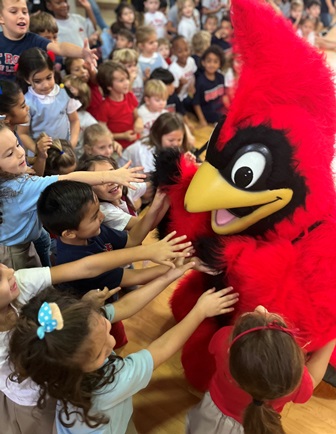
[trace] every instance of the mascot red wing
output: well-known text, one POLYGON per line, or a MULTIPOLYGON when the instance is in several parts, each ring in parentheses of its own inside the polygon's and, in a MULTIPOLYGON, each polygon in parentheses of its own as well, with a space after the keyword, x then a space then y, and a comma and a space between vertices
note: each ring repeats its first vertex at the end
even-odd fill
MULTIPOLYGON (((181 320, 190 310, 201 293, 214 286, 220 288, 232 285, 240 295, 239 304, 235 310, 235 316, 252 310, 260 303, 270 311, 281 313, 298 328, 308 351, 314 351, 336 336, 336 247, 335 193, 331 169, 336 126, 336 102, 331 72, 325 63, 323 56, 296 35, 292 25, 261 0, 232 0, 231 15, 234 29, 236 49, 241 56, 243 66, 235 97, 225 120, 216 127, 208 144, 205 162, 198 169, 176 154, 162 154, 157 161, 156 182, 166 189, 171 200, 171 206, 167 230, 176 229, 179 234, 187 234, 194 244, 197 254, 202 260, 223 273, 214 277, 194 271, 181 281, 172 298, 172 309, 176 319, 181 320)), ((213 371, 213 362, 207 350, 211 337, 223 324, 219 319, 210 319, 203 322, 183 348, 182 361, 187 378, 197 389, 206 390, 213 371)), ((336 364, 335 354, 332 363, 336 364)))

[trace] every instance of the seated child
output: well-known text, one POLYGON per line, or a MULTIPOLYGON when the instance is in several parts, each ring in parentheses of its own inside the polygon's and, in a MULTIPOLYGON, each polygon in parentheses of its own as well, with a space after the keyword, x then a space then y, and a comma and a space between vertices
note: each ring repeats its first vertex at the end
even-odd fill
POLYGON ((85 129, 94 124, 98 121, 86 110, 90 103, 91 97, 91 92, 89 87, 87 83, 79 78, 71 75, 64 76, 64 84, 65 88, 69 91, 71 95, 81 103, 81 105, 77 111, 78 116, 80 124, 80 128, 78 138, 78 142, 75 151, 77 158, 79 159, 83 153, 83 134, 85 129))
POLYGON ((219 29, 214 33, 211 40, 211 44, 218 45, 222 50, 226 51, 230 49, 232 45, 231 40, 233 32, 233 28, 230 19, 226 17, 224 17, 221 21, 219 29))
POLYGON ((136 34, 137 46, 140 53, 138 61, 139 62, 139 66, 142 72, 144 80, 148 79, 148 78, 153 70, 159 67, 168 68, 167 62, 163 59, 162 55, 158 51, 157 35, 154 28, 150 26, 141 26, 136 30, 136 34))
POLYGON ((170 65, 172 61, 170 57, 170 43, 169 39, 165 38, 159 38, 158 41, 158 51, 162 56, 168 65, 170 65))
POLYGON ((191 56, 195 61, 196 65, 198 69, 202 69, 201 61, 201 57, 207 48, 209 48, 211 44, 211 33, 205 30, 201 30, 194 35, 191 42, 191 48, 192 56, 191 56))
MULTIPOLYGON (((36 13, 35 13, 30 16, 30 32, 34 33, 51 41, 57 42, 58 33, 58 27, 57 23, 55 19, 52 14, 45 12, 41 11, 36 13)), ((63 66, 63 60, 62 56, 55 56, 55 71, 59 72, 63 66)), ((60 76, 57 82, 58 84, 62 81, 60 76)))
POLYGON ((54 65, 53 61, 47 53, 41 49, 37 48, 32 48, 23 52, 18 63, 17 77, 21 80, 22 86, 25 84, 28 88, 25 98, 26 102, 29 107, 30 119, 29 125, 22 125, 18 127, 18 133, 25 147, 33 152, 35 151, 35 142, 40 133, 45 132, 53 138, 61 138, 70 141, 72 146, 75 148, 78 142, 78 138, 80 126, 77 110, 80 106, 80 102, 70 97, 66 91, 55 83, 54 74, 54 65))
POLYGON ((177 31, 178 35, 184 36, 186 40, 190 43, 193 37, 200 29, 200 20, 199 13, 197 9, 195 9, 195 4, 193 0, 177 0, 178 10, 178 15, 179 19, 178 22, 177 31))
POLYGON ((196 90, 193 100, 193 107, 198 119, 200 127, 206 126, 210 123, 215 123, 220 120, 224 113, 224 103, 223 99, 224 93, 224 75, 219 70, 223 68, 225 61, 223 52, 218 46, 213 45, 204 52, 201 58, 202 70, 199 71, 196 77, 196 82, 195 86, 196 90))
POLYGON ((321 12, 321 4, 320 0, 310 0, 307 2, 306 9, 306 14, 315 22, 315 26, 314 30, 317 34, 321 32, 323 28, 323 24, 320 18, 321 12))
MULTIPOLYGON (((116 16, 116 20, 114 29, 122 28, 127 29, 134 34, 136 29, 139 25, 138 18, 135 10, 132 4, 124 1, 121 1, 115 10, 116 16)), ((111 32, 114 34, 114 31, 111 32)))
POLYGON ((195 146, 195 138, 191 132, 193 128, 187 115, 186 114, 186 110, 184 106, 178 97, 174 85, 174 77, 172 73, 167 69, 161 68, 157 68, 151 73, 150 79, 154 79, 161 80, 166 86, 168 94, 168 98, 167 103, 166 110, 171 113, 177 113, 182 116, 185 124, 188 145, 191 150, 195 146))
POLYGON ((174 85, 179 98, 183 102, 188 96, 192 96, 194 92, 194 75, 197 70, 196 64, 194 60, 190 55, 190 51, 189 46, 186 40, 183 36, 176 36, 172 41, 172 50, 173 54, 176 58, 169 67, 170 72, 174 75, 174 85))
POLYGON ((316 46, 316 38, 314 28, 315 24, 313 19, 308 16, 301 19, 298 26, 297 34, 308 42, 312 45, 316 46))
POLYGON ((60 139, 53 139, 51 147, 47 151, 48 155, 45 166, 44 176, 58 175, 62 175, 71 173, 75 171, 77 166, 77 161, 75 153, 73 149, 70 144, 66 140, 60 139))
POLYGON ((106 125, 102 123, 96 123, 84 129, 84 135, 83 140, 84 144, 83 153, 81 160, 85 160, 94 156, 103 156, 105 157, 120 156, 122 152, 122 148, 120 144, 114 140, 113 135, 106 125))
POLYGON ((295 330, 287 326, 284 320, 280 315, 268 312, 263 306, 257 306, 254 311, 246 313, 237 319, 235 325, 221 328, 213 337, 208 349, 213 356, 217 368, 211 380, 209 390, 198 405, 189 411, 187 418, 187 432, 191 434, 216 433, 272 433, 284 433, 279 414, 287 402, 304 403, 310 399, 314 389, 321 381, 326 371, 329 360, 335 345, 335 340, 329 342, 322 348, 311 354, 307 359, 302 347, 302 343, 297 340, 295 330))
POLYGON ((123 359, 114 354, 115 340, 110 334, 111 324, 129 317, 141 309, 167 286, 192 266, 188 265, 180 265, 145 287, 127 295, 113 305, 109 304, 100 310, 91 301, 79 300, 59 292, 45 291, 35 297, 23 307, 15 329, 12 334, 9 346, 10 362, 16 372, 10 377, 22 381, 30 377, 40 388, 38 407, 43 408, 46 395, 58 400, 55 420, 57 431, 72 434, 80 432, 92 433, 97 430, 120 434, 136 433, 132 418, 132 395, 146 387, 150 380, 154 369, 164 362, 183 346, 186 341, 205 318, 234 311, 232 307, 238 300, 237 294, 230 294, 232 287, 216 292, 212 289, 203 294, 189 314, 179 323, 149 345, 147 349, 129 355, 123 359), (42 315, 49 310, 56 313, 50 315, 56 323, 51 330, 47 328, 42 315))
POLYGON ((189 149, 185 126, 182 117, 177 114, 167 112, 159 116, 153 124, 148 137, 138 141, 133 144, 124 151, 119 163, 121 164, 125 162, 131 160, 132 164, 139 164, 144 167, 144 173, 148 174, 155 171, 154 160, 154 156, 162 149, 171 147, 178 148, 184 153, 189 153, 189 149))
POLYGON ((103 97, 96 80, 97 71, 89 70, 86 64, 83 59, 79 58, 65 58, 65 69, 66 73, 81 79, 83 81, 88 84, 91 92, 91 98, 87 110, 96 120, 97 118, 97 113, 99 113, 103 99, 103 97))
POLYGON ((224 0, 202 0, 202 22, 204 26, 204 24, 208 15, 214 15, 218 18, 218 23, 221 22, 224 13, 228 7, 228 1, 224 0))
POLYGON ((292 23, 295 28, 298 28, 303 15, 304 7, 303 2, 300 0, 293 0, 291 1, 290 10, 290 14, 289 19, 292 23))
MULTIPOLYGON (((104 186, 98 186, 93 189, 97 196, 100 202, 100 209, 104 216, 103 224, 112 229, 123 230, 130 230, 140 219, 137 215, 136 211, 141 203, 141 197, 146 193, 147 187, 145 183, 132 184, 137 187, 136 190, 126 189, 117 184, 104 186)), ((81 162, 79 166, 79 170, 86 171, 113 170, 118 169, 118 165, 113 158, 102 156, 94 156, 81 162)))
POLYGON ((209 32, 212 35, 216 32, 219 26, 219 22, 218 17, 214 14, 209 14, 208 16, 207 14, 204 22, 203 27, 204 30, 209 32))
POLYGON ((134 47, 134 34, 129 30, 124 28, 120 28, 122 29, 119 29, 115 36, 115 43, 114 50, 128 48, 130 49, 134 47))
POLYGON ((138 110, 138 113, 141 118, 143 122, 144 128, 142 135, 142 137, 148 136, 151 128, 155 120, 163 113, 168 112, 165 109, 167 102, 168 94, 167 89, 164 83, 159 80, 151 79, 146 82, 144 90, 144 104, 141 105, 138 110))
POLYGON ((90 45, 95 45, 97 41, 96 26, 96 21, 89 2, 81 2, 88 17, 86 20, 82 15, 69 12, 69 6, 67 0, 63 0, 62 4, 58 0, 46 0, 46 5, 49 11, 54 14, 59 30, 58 37, 61 42, 70 42, 78 46, 83 47, 85 38, 89 40, 90 45), (67 3, 65 8, 63 3, 67 3))
POLYGON ((160 6, 160 0, 145 0, 144 3, 145 10, 144 19, 144 24, 154 27, 158 38, 164 38, 166 34, 166 29, 167 19, 165 15, 159 10, 160 6))
POLYGON ((112 52, 114 50, 116 41, 115 34, 112 33, 112 24, 110 28, 104 28, 100 35, 100 38, 102 43, 101 47, 102 59, 103 61, 109 59, 112 52))
POLYGON ((129 72, 130 80, 130 88, 137 100, 139 105, 142 103, 144 88, 144 84, 141 70, 138 66, 138 59, 139 55, 135 49, 121 49, 113 52, 112 60, 119 63, 123 64, 129 72))
POLYGON ((97 116, 97 120, 105 122, 117 141, 125 148, 136 140, 143 130, 143 123, 138 114, 138 103, 134 95, 130 90, 130 79, 129 74, 124 65, 111 61, 107 61, 100 65, 98 69, 97 80, 103 91, 105 98, 101 105, 100 113, 97 116))

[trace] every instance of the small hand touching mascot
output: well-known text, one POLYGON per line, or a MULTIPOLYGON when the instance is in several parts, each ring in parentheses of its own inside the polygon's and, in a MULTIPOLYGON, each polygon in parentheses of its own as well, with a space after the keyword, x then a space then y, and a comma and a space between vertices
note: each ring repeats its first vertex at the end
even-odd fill
MULTIPOLYGON (((221 273, 215 276, 193 271, 182 280, 173 295, 171 303, 174 316, 179 321, 191 310, 201 293, 214 286, 218 289, 231 285, 241 296, 232 318, 214 318, 204 321, 185 345, 182 354, 182 361, 188 381, 201 391, 206 390, 214 368, 212 359, 207 350, 211 338, 217 330, 244 312, 252 311, 259 304, 264 305, 269 311, 281 313, 297 328, 307 351, 314 351, 336 336, 336 198, 331 168, 336 130, 336 102, 332 76, 323 56, 296 35, 293 26, 262 0, 232 0, 231 16, 235 35, 235 49, 241 57, 243 66, 234 100, 224 121, 217 125, 209 140, 204 163, 198 168, 178 153, 170 152, 161 154, 157 161, 156 183, 168 192, 171 203, 166 231, 176 229, 179 234, 186 234, 193 243, 198 257, 221 273)), ((330 363, 336 365, 335 353, 330 363)))

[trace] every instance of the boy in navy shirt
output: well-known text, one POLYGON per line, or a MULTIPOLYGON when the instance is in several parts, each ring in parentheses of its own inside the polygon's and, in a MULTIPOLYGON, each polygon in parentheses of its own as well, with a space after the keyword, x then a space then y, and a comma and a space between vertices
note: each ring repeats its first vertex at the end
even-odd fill
POLYGON ((0 0, 0 24, 3 30, 0 34, 0 79, 15 80, 15 67, 22 52, 30 48, 36 47, 51 51, 57 55, 67 57, 79 57, 84 59, 92 65, 95 66, 97 58, 94 51, 90 50, 86 41, 83 48, 67 42, 59 43, 55 41, 51 41, 28 31, 30 22, 27 4, 25 0, 0 0))
POLYGON ((214 45, 208 48, 203 54, 201 58, 201 62, 203 69, 198 72, 195 85, 196 91, 193 100, 193 107, 199 121, 199 125, 203 127, 208 125, 208 123, 217 123, 224 113, 224 104, 223 100, 224 94, 224 75, 218 71, 223 67, 225 61, 223 52, 219 47, 214 45))

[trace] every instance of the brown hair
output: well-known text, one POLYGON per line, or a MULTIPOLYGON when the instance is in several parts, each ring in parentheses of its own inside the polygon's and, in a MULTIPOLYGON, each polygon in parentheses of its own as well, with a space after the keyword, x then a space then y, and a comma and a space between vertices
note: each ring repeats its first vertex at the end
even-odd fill
POLYGON ((38 34, 48 31, 54 34, 58 33, 58 26, 54 16, 49 13, 43 11, 39 11, 30 15, 30 26, 29 28, 30 32, 38 34))
POLYGON ((108 88, 112 86, 113 82, 113 76, 114 72, 119 71, 125 73, 129 80, 129 72, 123 64, 118 63, 111 60, 107 60, 99 66, 97 76, 97 80, 103 91, 104 96, 108 96, 110 92, 108 88))
POLYGON ((191 43, 192 49, 192 54, 202 55, 205 50, 210 47, 211 43, 211 33, 205 30, 202 30, 197 32, 193 35, 191 43))
POLYGON ((54 175, 59 174, 64 174, 65 170, 75 165, 77 161, 75 153, 71 145, 67 140, 61 139, 53 139, 51 147, 47 151, 48 155, 45 166, 44 176, 54 175))
POLYGON ((155 147, 158 151, 162 151, 162 143, 161 145, 162 136, 170 133, 177 130, 181 130, 183 133, 183 139, 181 147, 182 152, 189 152, 187 137, 184 123, 182 118, 179 114, 167 112, 162 114, 156 119, 151 128, 149 136, 142 142, 151 147, 155 147))
POLYGON ((82 105, 78 110, 86 110, 90 103, 91 99, 91 91, 87 83, 75 76, 71 75, 66 75, 63 80, 65 87, 70 91, 74 98, 78 99, 82 105))
POLYGON ((278 329, 267 328, 268 323, 276 324, 283 328, 287 326, 280 316, 269 314, 265 315, 258 312, 253 312, 240 317, 234 327, 232 335, 232 339, 244 332, 255 327, 266 326, 264 329, 251 332, 237 339, 230 348, 229 357, 229 365, 231 374, 241 388, 252 397, 252 401, 244 411, 243 425, 245 434, 284 434, 281 422, 281 416, 267 402, 290 394, 298 386, 302 378, 304 366, 304 357, 303 352, 292 336, 278 329))
POLYGON ((49 288, 32 298, 22 309, 9 343, 9 359, 14 369, 10 377, 12 381, 18 381, 30 377, 39 387, 39 398, 37 404, 39 408, 44 408, 48 396, 55 398, 60 402, 61 408, 58 415, 60 422, 67 427, 73 426, 77 416, 92 429, 110 421, 103 413, 89 413, 92 403, 93 393, 114 381, 116 370, 114 362, 121 357, 109 355, 109 361, 97 371, 86 373, 81 370, 81 363, 85 356, 84 351, 92 326, 91 321, 95 310, 89 301, 79 300, 62 292, 49 288), (57 304, 61 312, 64 322, 64 328, 47 333, 42 340, 37 335, 39 309, 44 302, 57 304), (70 410, 69 403, 75 407, 70 410))

